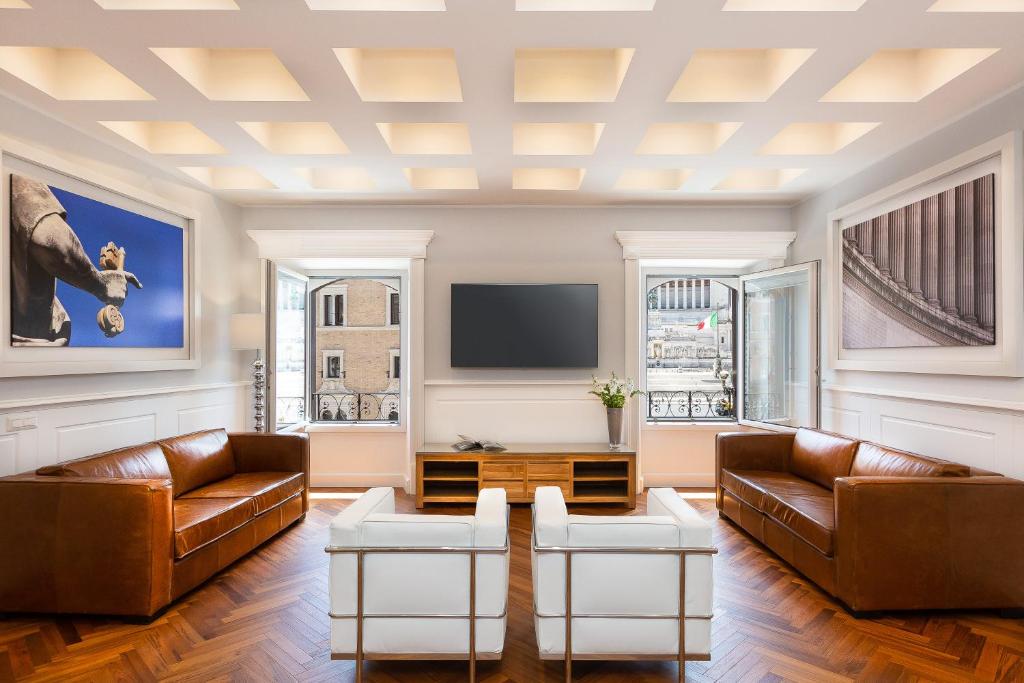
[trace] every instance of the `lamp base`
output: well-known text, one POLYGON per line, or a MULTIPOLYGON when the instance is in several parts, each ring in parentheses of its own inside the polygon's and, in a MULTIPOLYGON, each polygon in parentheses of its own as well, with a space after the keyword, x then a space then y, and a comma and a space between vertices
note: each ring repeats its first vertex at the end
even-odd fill
POLYGON ((254 399, 254 430, 257 432, 266 432, 265 415, 265 383, 266 379, 264 362, 260 354, 259 350, 257 350, 257 355, 253 365, 254 399))

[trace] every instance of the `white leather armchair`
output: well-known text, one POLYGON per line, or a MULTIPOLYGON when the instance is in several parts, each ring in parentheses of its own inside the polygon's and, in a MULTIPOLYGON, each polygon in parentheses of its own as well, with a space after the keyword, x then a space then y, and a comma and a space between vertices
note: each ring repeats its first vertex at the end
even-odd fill
POLYGON ((508 510, 504 488, 481 490, 474 516, 395 514, 394 491, 390 488, 370 489, 338 515, 330 524, 330 554, 329 587, 332 659, 355 659, 357 680, 361 682, 364 659, 469 659, 470 680, 474 680, 477 659, 501 659, 505 635, 509 553, 508 534, 508 510))
POLYGON ((535 627, 541 659, 565 659, 566 681, 571 680, 572 660, 678 659, 679 679, 683 681, 685 660, 710 660, 710 622, 712 614, 712 555, 718 551, 712 546, 711 527, 673 489, 650 489, 647 499, 648 516, 603 516, 569 515, 559 487, 541 487, 536 490, 533 525, 533 571, 535 627))

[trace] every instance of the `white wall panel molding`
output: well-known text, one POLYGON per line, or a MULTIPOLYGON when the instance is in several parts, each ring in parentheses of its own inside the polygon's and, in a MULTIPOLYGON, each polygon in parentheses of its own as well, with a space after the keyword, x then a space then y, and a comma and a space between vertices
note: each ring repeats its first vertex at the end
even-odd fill
POLYGON ((454 441, 460 433, 480 438, 514 442, 602 442, 607 439, 607 427, 604 409, 596 398, 588 394, 590 382, 561 383, 543 382, 427 384, 425 394, 425 441, 447 443, 454 441))
POLYGON ((841 385, 823 385, 823 391, 903 400, 917 402, 945 404, 967 410, 998 411, 1003 412, 1024 413, 1024 401, 1010 401, 977 397, 969 397, 918 392, 913 392, 841 385))
POLYGON ((1006 408, 1006 402, 993 402, 996 406, 985 406, 974 400, 936 395, 827 386, 823 396, 823 428, 853 437, 1001 473, 1009 476, 1024 477, 1024 410, 1006 408))
POLYGON ((48 405, 38 400, 29 401, 30 410, 0 414, 0 473, 17 473, 113 449, 202 429, 223 427, 233 432, 248 429, 248 382, 232 382, 223 384, 125 392, 101 396, 91 401, 79 396, 74 402, 58 402, 48 405))
POLYGON ((205 392, 222 389, 231 389, 251 386, 252 381, 238 381, 211 384, 144 388, 118 391, 59 396, 49 396, 19 399, 12 399, 0 401, 0 412, 33 408, 49 408, 54 406, 96 402, 138 397, 149 397, 168 394, 205 392))

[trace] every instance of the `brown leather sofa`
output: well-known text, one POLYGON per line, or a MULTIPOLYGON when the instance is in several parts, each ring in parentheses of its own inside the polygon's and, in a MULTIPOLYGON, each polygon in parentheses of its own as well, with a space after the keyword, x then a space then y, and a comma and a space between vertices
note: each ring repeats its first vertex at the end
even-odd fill
POLYGON ((721 515, 730 519, 856 613, 894 610, 999 608, 1016 617, 1024 606, 1024 482, 989 472, 813 430, 800 429, 797 433, 720 433, 717 442, 717 504, 721 515))
POLYGON ((149 617, 305 515, 308 508, 308 439, 302 434, 227 433, 222 429, 185 435, 41 468, 33 474, 0 477, 0 612, 83 613, 149 617))

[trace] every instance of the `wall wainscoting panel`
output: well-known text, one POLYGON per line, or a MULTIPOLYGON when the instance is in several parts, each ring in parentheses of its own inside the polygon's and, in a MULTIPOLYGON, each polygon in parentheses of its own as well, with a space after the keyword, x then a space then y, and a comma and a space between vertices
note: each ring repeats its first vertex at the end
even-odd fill
POLYGON ((872 392, 825 386, 823 394, 823 428, 853 437, 877 442, 893 447, 953 461, 1015 477, 1024 477, 1024 410, 1017 410, 953 404, 937 397, 933 400, 923 397, 911 398, 872 394, 872 392))
MULTIPOLYGON (((55 430, 55 449, 57 461, 62 462, 121 447, 151 441, 157 438, 156 423, 156 414, 151 412, 110 419, 92 420, 78 424, 58 426, 55 430)), ((137 406, 127 405, 106 406, 95 412, 84 406, 76 407, 75 413, 88 412, 92 417, 97 413, 107 414, 139 410, 137 406)))
POLYGON ((223 427, 233 432, 249 428, 246 411, 248 385, 244 383, 229 383, 195 390, 185 387, 173 392, 139 391, 137 396, 62 404, 46 407, 37 401, 25 401, 34 408, 17 412, 0 413, 0 475, 30 471, 36 468, 109 450, 202 429, 223 427), (11 429, 14 420, 35 420, 35 427, 16 431, 11 429))
MULTIPOLYGON (((590 389, 590 382, 464 382, 428 383, 425 394, 425 443, 449 443, 457 440, 457 434, 492 440, 515 442, 551 442, 584 443, 604 442, 607 438, 607 425, 605 411, 598 399, 587 393, 590 389)), ((623 434, 630 434, 628 425, 624 425, 623 434)))
POLYGON ((17 472, 16 453, 16 436, 11 434, 0 436, 0 476, 8 476, 17 472))

